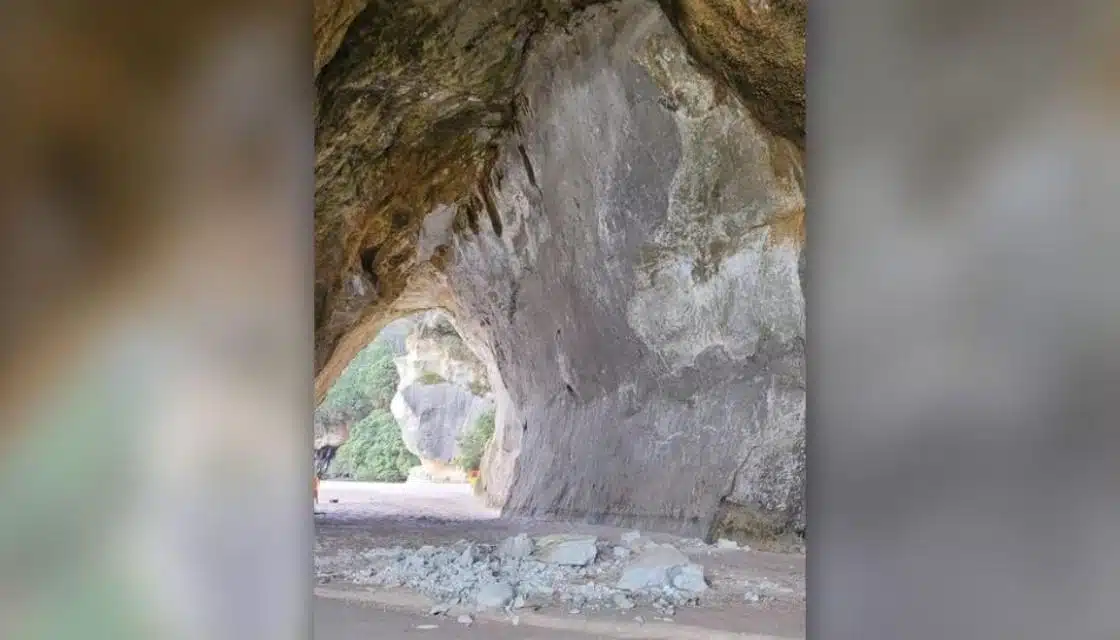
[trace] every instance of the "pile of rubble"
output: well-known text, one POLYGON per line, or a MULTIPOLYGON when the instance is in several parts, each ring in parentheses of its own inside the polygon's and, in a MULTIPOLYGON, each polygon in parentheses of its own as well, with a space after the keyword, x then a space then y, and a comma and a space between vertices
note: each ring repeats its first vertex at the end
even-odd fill
POLYGON ((384 588, 406 587, 430 597, 436 604, 432 613, 443 613, 454 607, 510 611, 559 604, 572 610, 627 609, 646 605, 669 617, 679 607, 697 604, 709 586, 702 567, 674 546, 654 543, 633 532, 623 535, 618 545, 586 535, 558 534, 534 539, 524 534, 507 539, 495 546, 464 541, 441 547, 373 549, 360 553, 345 550, 334 557, 316 558, 316 570, 321 582, 335 579, 384 588))

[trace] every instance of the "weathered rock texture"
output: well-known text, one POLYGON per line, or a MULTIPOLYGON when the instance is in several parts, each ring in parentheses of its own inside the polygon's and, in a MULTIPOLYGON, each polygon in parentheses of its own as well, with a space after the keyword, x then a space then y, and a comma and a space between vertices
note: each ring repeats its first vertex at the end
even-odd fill
POLYGON ((804 308, 801 285, 804 214, 801 143, 804 131, 804 3, 694 0, 658 4, 636 0, 584 6, 523 0, 478 2, 403 0, 371 3, 354 18, 334 55, 317 75, 316 313, 317 395, 387 320, 412 311, 442 307, 485 363, 498 409, 497 430, 483 465, 488 497, 509 511, 619 521, 704 533, 779 533, 804 526, 804 308))
MULTIPOLYGON (((407 447, 424 462, 450 463, 457 457, 459 436, 494 406, 484 366, 465 344, 449 320, 440 314, 427 314, 414 325, 405 342, 405 353, 395 359, 400 379, 398 390, 391 403, 391 410, 402 430, 402 437, 407 447)), ((429 465, 434 472, 439 466, 429 465)))

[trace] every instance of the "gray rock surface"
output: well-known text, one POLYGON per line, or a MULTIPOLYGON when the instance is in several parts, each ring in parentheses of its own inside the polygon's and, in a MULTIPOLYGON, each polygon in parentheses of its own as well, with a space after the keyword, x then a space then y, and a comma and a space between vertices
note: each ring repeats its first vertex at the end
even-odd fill
POLYGON ((431 460, 448 463, 454 460, 458 452, 458 437, 483 414, 491 409, 493 403, 474 395, 467 389, 451 383, 426 384, 418 383, 406 386, 398 390, 389 407, 401 428, 402 437, 407 448, 423 460, 431 460))
POLYGON ((803 198, 799 151, 759 126, 740 102, 724 94, 693 66, 680 39, 659 10, 645 3, 626 2, 585 11, 580 23, 537 40, 526 63, 522 89, 530 106, 519 112, 519 136, 500 145, 491 198, 502 222, 500 231, 482 215, 479 234, 453 238, 448 282, 461 326, 490 358, 498 409, 497 433, 484 465, 486 491, 509 512, 584 517, 705 536, 718 518, 749 532, 782 532, 801 526, 804 467, 804 305, 801 284, 803 198))
POLYGON ((475 601, 478 606, 483 609, 494 609, 501 608, 508 604, 514 597, 515 593, 513 587, 506 582, 502 581, 498 581, 485 584, 480 588, 475 597, 475 601))
POLYGON ((703 568, 699 565, 690 563, 682 566, 678 566, 670 569, 668 573, 672 586, 683 591, 695 593, 700 593, 708 590, 708 585, 705 579, 703 568))
POLYGON ((394 360, 400 379, 398 390, 389 407, 401 428, 403 440, 410 451, 426 462, 451 463, 458 454, 458 440, 462 433, 473 426, 479 417, 493 409, 485 368, 458 334, 451 322, 441 313, 426 313, 413 319, 408 325, 402 353, 394 360))
POLYGON ((689 558, 674 547, 657 545, 649 547, 625 567, 617 584, 617 588, 629 591, 660 587, 671 583, 671 571, 680 567, 690 564, 689 558))
POLYGON ((527 558, 533 554, 535 545, 531 537, 526 534, 520 534, 506 539, 499 545, 498 554, 504 558, 516 559, 527 558))
POLYGON ((536 556, 543 561, 552 564, 576 566, 585 566, 593 562, 597 556, 597 539, 593 536, 561 534, 556 534, 539 538, 536 543, 536 556))

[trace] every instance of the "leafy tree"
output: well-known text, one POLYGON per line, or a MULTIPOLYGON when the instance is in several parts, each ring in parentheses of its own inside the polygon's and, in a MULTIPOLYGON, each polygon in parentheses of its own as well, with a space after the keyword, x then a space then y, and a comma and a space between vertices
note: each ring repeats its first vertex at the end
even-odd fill
POLYGON ((315 412, 315 428, 319 432, 341 425, 349 426, 348 438, 331 461, 329 475, 336 477, 348 477, 359 480, 393 482, 406 480, 409 468, 419 463, 418 459, 407 450, 401 437, 400 430, 388 409, 399 381, 391 346, 384 341, 376 340, 360 352, 343 372, 315 412))
POLYGON ((333 463, 335 473, 341 472, 357 480, 387 482, 398 482, 406 480, 409 469, 418 464, 420 460, 407 450, 401 437, 400 429, 390 413, 380 410, 375 410, 351 428, 348 440, 340 447, 333 463))
POLYGON ((323 401, 320 410, 339 413, 358 421, 375 409, 387 410, 394 394, 399 380, 390 346, 380 341, 374 341, 357 355, 340 376, 323 401))

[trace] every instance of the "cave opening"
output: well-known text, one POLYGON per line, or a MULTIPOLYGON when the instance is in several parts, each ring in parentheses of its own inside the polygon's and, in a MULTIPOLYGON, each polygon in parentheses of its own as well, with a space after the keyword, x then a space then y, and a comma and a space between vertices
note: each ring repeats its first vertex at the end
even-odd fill
POLYGON ((457 498, 480 492, 479 479, 485 449, 493 438, 496 410, 489 370, 460 334, 449 314, 439 310, 416 313, 390 322, 351 360, 314 411, 314 470, 317 481, 317 514, 328 515, 333 510, 376 499, 380 493, 442 495, 457 498))

